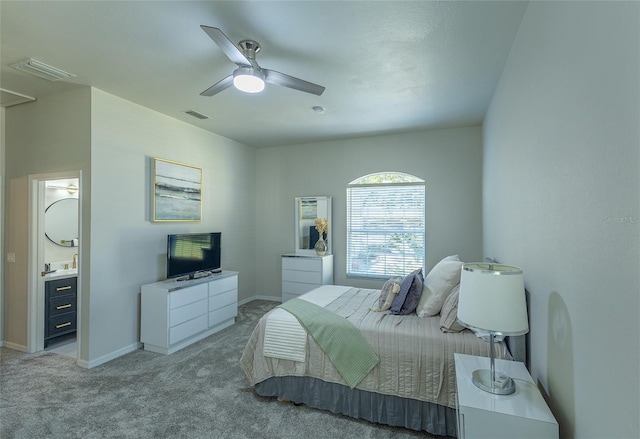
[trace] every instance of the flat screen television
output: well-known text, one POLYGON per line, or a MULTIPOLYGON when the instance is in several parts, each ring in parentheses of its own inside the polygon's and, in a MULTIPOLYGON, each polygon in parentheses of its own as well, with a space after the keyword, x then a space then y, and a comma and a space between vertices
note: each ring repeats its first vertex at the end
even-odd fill
POLYGON ((213 232, 211 233, 197 233, 175 234, 168 235, 167 242, 167 278, 171 278, 184 277, 190 279, 197 277, 204 274, 220 271, 221 265, 221 232, 213 232))

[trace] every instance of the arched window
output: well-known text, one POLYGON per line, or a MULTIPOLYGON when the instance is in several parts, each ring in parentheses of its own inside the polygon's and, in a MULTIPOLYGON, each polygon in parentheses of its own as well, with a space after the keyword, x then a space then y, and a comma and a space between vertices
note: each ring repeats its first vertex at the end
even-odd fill
POLYGON ((347 186, 347 275, 370 277, 378 277, 403 276, 416 269, 424 267, 425 253, 425 181, 412 175, 394 172, 384 172, 369 175, 356 179, 347 186))

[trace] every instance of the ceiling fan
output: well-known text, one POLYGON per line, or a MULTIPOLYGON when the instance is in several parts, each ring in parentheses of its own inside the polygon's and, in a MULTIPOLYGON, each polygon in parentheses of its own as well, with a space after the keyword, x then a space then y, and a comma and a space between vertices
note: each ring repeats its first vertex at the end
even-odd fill
POLYGON ((255 57, 260 50, 260 45, 254 40, 243 40, 239 42, 239 47, 233 44, 229 38, 218 28, 201 25, 201 27, 207 34, 222 50, 227 57, 239 67, 234 72, 201 93, 202 96, 212 96, 233 85, 241 91, 255 93, 262 91, 266 83, 279 85, 320 96, 324 92, 325 87, 297 78, 275 71, 261 68, 256 62, 255 57))

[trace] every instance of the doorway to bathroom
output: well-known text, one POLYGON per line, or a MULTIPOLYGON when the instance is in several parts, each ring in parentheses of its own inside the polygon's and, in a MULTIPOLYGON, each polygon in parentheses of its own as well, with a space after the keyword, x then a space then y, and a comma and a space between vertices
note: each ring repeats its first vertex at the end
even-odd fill
POLYGON ((36 352, 45 350, 79 359, 79 352, 81 328, 80 307, 81 297, 82 225, 81 220, 82 180, 80 170, 60 173, 42 174, 30 177, 31 205, 29 240, 30 244, 29 273, 29 352, 36 352))

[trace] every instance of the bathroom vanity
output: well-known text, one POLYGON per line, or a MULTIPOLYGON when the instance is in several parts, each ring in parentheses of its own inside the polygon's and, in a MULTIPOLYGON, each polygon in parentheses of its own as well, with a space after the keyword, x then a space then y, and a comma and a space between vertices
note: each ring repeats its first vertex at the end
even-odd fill
POLYGON ((44 347, 46 348, 51 341, 76 332, 77 326, 77 276, 72 276, 66 277, 60 276, 49 280, 45 280, 45 322, 44 347))

